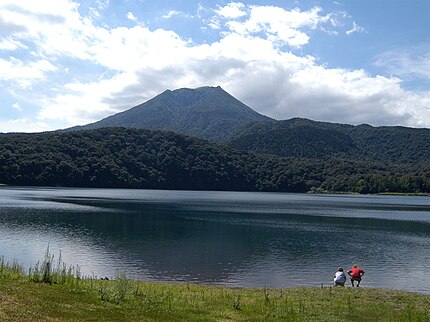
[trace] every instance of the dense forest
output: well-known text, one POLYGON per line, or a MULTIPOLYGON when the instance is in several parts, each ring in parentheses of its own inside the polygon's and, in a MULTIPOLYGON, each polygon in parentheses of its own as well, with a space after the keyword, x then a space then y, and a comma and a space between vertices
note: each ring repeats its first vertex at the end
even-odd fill
MULTIPOLYGON (((252 191, 280 191, 289 192, 330 191, 368 193, 389 192, 430 192, 430 169, 428 161, 418 158, 416 163, 395 163, 390 160, 363 160, 344 153, 308 156, 304 157, 283 157, 271 155, 264 155, 238 150, 199 139, 168 132, 120 128, 105 128, 101 129, 61 133, 56 132, 32 134, 0 134, 0 183, 14 185, 145 188, 166 189, 235 190, 252 191)), ((327 146, 327 150, 343 149, 351 144, 348 139, 341 138, 339 142, 327 146)), ((328 140, 323 136, 319 136, 321 140, 328 140)))
POLYGON ((373 127, 369 125, 361 125, 357 126, 323 122, 318 122, 306 119, 296 118, 290 120, 269 122, 261 122, 250 124, 244 127, 226 142, 231 147, 258 153, 272 154, 287 157, 323 158, 336 155, 351 159, 365 160, 375 162, 406 164, 414 166, 418 163, 425 163, 430 164, 430 129, 422 129, 402 127, 373 127))

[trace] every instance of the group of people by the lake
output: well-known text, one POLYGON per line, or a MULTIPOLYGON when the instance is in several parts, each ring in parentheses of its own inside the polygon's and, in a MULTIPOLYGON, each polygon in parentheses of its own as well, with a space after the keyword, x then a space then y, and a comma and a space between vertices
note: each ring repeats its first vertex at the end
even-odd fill
MULTIPOLYGON (((358 287, 359 287, 362 277, 365 273, 361 268, 360 269, 356 263, 351 269, 347 271, 347 273, 350 277, 352 287, 355 287, 354 281, 355 282, 357 282, 356 287, 358 287)), ((334 278, 334 285, 337 286, 344 286, 347 278, 345 273, 342 267, 339 267, 337 272, 335 273, 334 278)))

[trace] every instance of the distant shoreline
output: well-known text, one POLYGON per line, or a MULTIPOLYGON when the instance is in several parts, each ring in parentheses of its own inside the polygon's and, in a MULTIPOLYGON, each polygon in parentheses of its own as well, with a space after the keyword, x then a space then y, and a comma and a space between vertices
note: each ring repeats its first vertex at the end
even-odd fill
POLYGON ((430 193, 402 193, 390 192, 387 192, 383 193, 378 193, 375 195, 385 195, 402 196, 421 196, 430 197, 430 193))
POLYGON ((374 195, 399 196, 419 196, 430 197, 430 193, 415 193, 395 192, 386 192, 362 194, 355 192, 332 191, 331 191, 310 191, 305 193, 309 194, 313 194, 317 195, 319 194, 324 195, 328 194, 341 195, 363 195, 361 196, 370 195, 374 195))
POLYGON ((63 186, 55 185, 49 186, 43 185, 39 186, 25 185, 12 185, 8 184, 0 183, 0 187, 21 188, 54 188, 77 189, 105 189, 144 190, 177 191, 216 191, 231 192, 270 193, 302 194, 319 195, 337 195, 374 196, 411 196, 430 197, 430 193, 419 193, 391 192, 386 192, 361 194, 357 192, 337 191, 328 191, 324 190, 301 192, 268 191, 250 190, 218 190, 196 189, 178 189, 146 188, 124 187, 98 187, 76 186, 63 186))

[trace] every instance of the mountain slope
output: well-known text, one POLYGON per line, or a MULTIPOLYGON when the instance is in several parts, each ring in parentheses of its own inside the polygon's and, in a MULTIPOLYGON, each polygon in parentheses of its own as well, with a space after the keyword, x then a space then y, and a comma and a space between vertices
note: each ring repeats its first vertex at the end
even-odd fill
POLYGON ((120 113, 108 117, 100 121, 85 126, 73 128, 74 130, 81 129, 92 129, 108 127, 146 128, 144 129, 172 131, 218 142, 223 141, 244 125, 254 122, 272 121, 273 120, 256 112, 226 92, 220 87, 203 87, 195 89, 180 89, 172 91, 168 90, 142 104, 120 113))
POLYGON ((363 160, 387 162, 401 164, 408 164, 430 161, 430 130, 401 127, 374 127, 367 125, 356 126, 323 122, 318 122, 305 119, 296 118, 288 120, 262 124, 253 124, 246 126, 232 138, 228 141, 228 145, 234 148, 260 153, 291 157, 322 158, 337 155, 363 160))
POLYGON ((251 151, 256 153, 271 154, 287 157, 321 158, 338 153, 344 153, 354 149, 354 142, 349 136, 338 130, 336 125, 323 127, 314 126, 316 122, 301 119, 290 119, 292 120, 279 121, 268 124, 259 123, 250 125, 241 129, 242 130, 227 142, 233 148, 251 151))
POLYGON ((353 127, 348 131, 358 150, 358 155, 364 159, 386 162, 385 161, 402 164, 411 164, 419 162, 426 162, 428 165, 430 161, 430 129, 421 128, 411 128, 396 126, 373 127, 368 125, 361 125, 353 127))

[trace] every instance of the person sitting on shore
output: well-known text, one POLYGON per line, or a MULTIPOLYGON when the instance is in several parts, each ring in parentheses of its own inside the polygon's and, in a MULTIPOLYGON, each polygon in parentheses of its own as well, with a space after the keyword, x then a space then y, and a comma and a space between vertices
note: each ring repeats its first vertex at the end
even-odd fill
POLYGON ((362 269, 359 268, 357 264, 356 264, 347 272, 350 277, 351 277, 351 283, 353 288, 354 286, 354 281, 357 281, 357 285, 355 286, 359 287, 362 277, 365 273, 362 269))
POLYGON ((334 278, 334 286, 340 286, 344 287, 346 280, 346 276, 344 272, 342 267, 339 267, 337 272, 335 273, 334 278))

